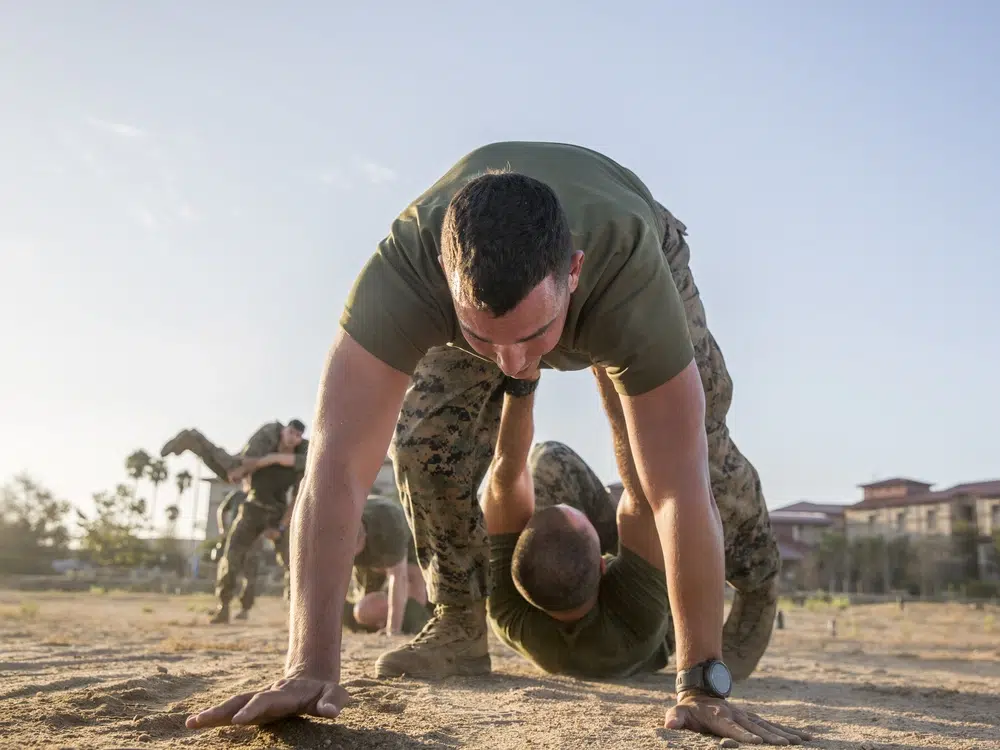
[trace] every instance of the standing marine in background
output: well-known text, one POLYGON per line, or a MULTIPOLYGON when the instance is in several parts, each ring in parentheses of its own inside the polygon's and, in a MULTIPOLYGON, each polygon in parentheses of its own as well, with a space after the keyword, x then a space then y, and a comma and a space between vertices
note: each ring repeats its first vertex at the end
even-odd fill
POLYGON ((263 425, 250 438, 238 455, 232 455, 210 441, 199 431, 191 429, 183 430, 165 444, 160 453, 164 457, 189 451, 196 455, 221 478, 234 483, 248 480, 249 491, 228 531, 222 555, 217 568, 216 591, 218 607, 210 623, 223 624, 230 622, 230 603, 252 548, 261 535, 276 529, 279 535, 275 542, 278 557, 285 569, 285 596, 287 600, 289 589, 289 545, 288 526, 297 493, 305 471, 308 441, 304 439, 305 426, 301 420, 293 419, 286 425, 276 421, 263 425))

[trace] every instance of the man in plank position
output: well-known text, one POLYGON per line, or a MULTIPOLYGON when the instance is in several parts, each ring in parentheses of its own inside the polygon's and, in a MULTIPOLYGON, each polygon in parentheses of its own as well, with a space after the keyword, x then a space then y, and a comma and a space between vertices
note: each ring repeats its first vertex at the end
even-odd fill
POLYGON ((417 634, 430 618, 423 578, 416 560, 416 552, 404 510, 397 499, 376 494, 369 497, 364 508, 354 559, 351 588, 343 612, 343 625, 354 631, 371 632, 381 631, 388 635, 417 634))
MULTIPOLYGON (((381 656, 375 667, 380 676, 434 677, 487 673, 491 667, 487 641, 488 543, 476 491, 491 462, 504 394, 530 393, 539 368, 566 370, 593 368, 605 394, 622 408, 625 435, 619 436, 636 481, 624 486, 635 501, 648 504, 658 532, 675 631, 677 666, 688 683, 706 687, 709 674, 750 674, 770 639, 780 563, 757 472, 736 447, 725 424, 733 387, 721 351, 710 333, 690 268, 685 226, 657 202, 638 176, 611 159, 587 148, 557 143, 506 142, 487 145, 468 154, 402 213, 354 283, 322 376, 309 467, 294 517, 291 625, 285 675, 268 690, 239 696, 188 719, 188 727, 257 723, 300 712, 335 718, 348 696, 339 684, 342 615, 357 534, 366 497, 391 440, 397 481, 435 614, 413 641, 381 656), (736 601, 723 630, 725 580, 736 588, 736 601)), ((717 696, 688 690, 668 713, 668 723, 754 742, 749 716, 717 696)))

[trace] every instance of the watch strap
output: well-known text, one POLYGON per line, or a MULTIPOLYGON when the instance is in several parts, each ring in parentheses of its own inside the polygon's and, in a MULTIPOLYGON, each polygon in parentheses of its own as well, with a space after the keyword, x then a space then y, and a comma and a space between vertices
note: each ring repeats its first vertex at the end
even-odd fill
POLYGON ((504 393, 511 396, 518 397, 523 397, 529 395, 535 391, 541 378, 530 380, 524 380, 505 376, 503 384, 504 393))
POLYGON ((707 684, 705 673, 705 667, 711 662, 702 662, 687 669, 678 671, 675 680, 675 692, 679 693, 694 689, 706 692, 712 692, 707 684))

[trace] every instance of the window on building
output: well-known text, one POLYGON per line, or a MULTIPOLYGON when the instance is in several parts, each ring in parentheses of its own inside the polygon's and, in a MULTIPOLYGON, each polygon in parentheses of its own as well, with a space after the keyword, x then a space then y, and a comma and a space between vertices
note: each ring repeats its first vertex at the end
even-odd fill
POLYGON ((929 510, 926 515, 926 527, 928 532, 933 532, 937 530, 937 512, 934 510, 929 510))
POLYGON ((906 516, 905 512, 898 512, 896 519, 896 529, 901 532, 905 530, 906 524, 906 516))
POLYGON ((991 506, 991 530, 995 532, 1000 531, 1000 503, 998 503, 991 506))
POLYGON ((801 527, 798 525, 794 525, 792 528, 792 539, 797 542, 801 540, 801 527))

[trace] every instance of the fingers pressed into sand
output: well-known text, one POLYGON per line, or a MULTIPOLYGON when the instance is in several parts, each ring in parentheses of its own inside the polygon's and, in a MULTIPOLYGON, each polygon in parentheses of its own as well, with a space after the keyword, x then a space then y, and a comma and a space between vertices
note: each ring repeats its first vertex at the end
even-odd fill
POLYGON ((199 729, 229 725, 232 719, 247 703, 255 694, 251 692, 235 696, 220 704, 197 714, 188 716, 185 722, 185 726, 190 729, 199 729))
POLYGON ((790 736, 795 737, 803 741, 808 741, 814 738, 812 734, 798 729, 788 727, 784 725, 766 720, 754 713, 748 713, 747 716, 755 722, 762 725, 771 731, 775 731, 790 736))
POLYGON ((668 710, 665 723, 665 727, 669 729, 684 729, 736 740, 748 744, 762 744, 762 740, 759 736, 747 731, 729 719, 720 716, 719 706, 675 706, 668 710))
MULTIPOLYGON (((733 739, 746 744, 763 744, 764 740, 759 734, 746 729, 732 719, 715 716, 706 722, 707 727, 710 732, 720 737, 733 739)), ((784 740, 776 744, 788 744, 784 740)))
POLYGON ((762 724, 755 722, 741 712, 734 712, 733 721, 751 733, 760 737, 766 744, 783 746, 791 744, 800 744, 799 738, 791 738, 787 737, 782 733, 771 731, 762 724))
POLYGON ((267 690, 256 693, 250 700, 233 718, 233 724, 250 725, 264 724, 280 718, 298 713, 309 701, 308 697, 286 690, 267 690))

